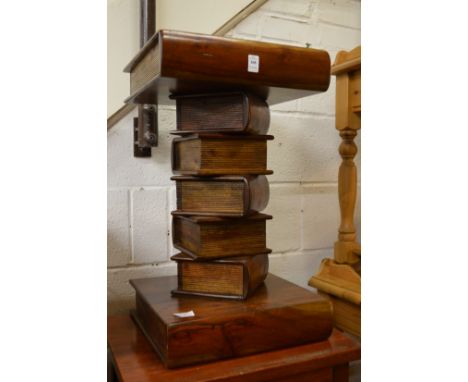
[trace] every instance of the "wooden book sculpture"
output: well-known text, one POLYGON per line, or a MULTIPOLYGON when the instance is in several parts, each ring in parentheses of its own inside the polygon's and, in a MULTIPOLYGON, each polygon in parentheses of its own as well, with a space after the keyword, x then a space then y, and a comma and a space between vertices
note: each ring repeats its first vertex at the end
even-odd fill
POLYGON ((132 315, 167 367, 175 367, 262 352, 326 339, 332 331, 331 303, 326 299, 268 273, 268 253, 272 251, 266 247, 266 225, 271 216, 259 213, 266 207, 269 197, 267 157, 267 143, 274 137, 267 135, 270 119, 268 104, 286 101, 327 90, 330 80, 330 59, 326 51, 170 31, 159 31, 142 49, 125 69, 130 72, 131 94, 127 101, 148 104, 176 103, 177 129, 171 133, 180 136, 172 141, 172 167, 177 193, 177 210, 173 212, 173 245, 182 252, 172 257, 178 267, 178 277, 151 278, 130 281, 136 291, 136 309, 132 315))

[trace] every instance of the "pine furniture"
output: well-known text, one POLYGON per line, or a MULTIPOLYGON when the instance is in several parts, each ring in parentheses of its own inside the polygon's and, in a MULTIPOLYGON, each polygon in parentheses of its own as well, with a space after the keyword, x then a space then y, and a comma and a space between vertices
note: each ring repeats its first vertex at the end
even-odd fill
POLYGON ((342 159, 338 176, 338 189, 341 218, 341 222, 338 232, 338 239, 334 247, 334 259, 323 259, 318 273, 310 279, 309 285, 316 287, 321 293, 329 298, 334 307, 334 325, 359 337, 361 332, 361 321, 360 317, 361 305, 361 249, 360 244, 356 242, 356 232, 354 223, 357 183, 357 170, 353 159, 357 153, 357 147, 354 141, 361 124, 361 48, 358 47, 349 52, 342 51, 338 53, 331 72, 336 76, 336 128, 343 140, 339 148, 339 153, 342 159))

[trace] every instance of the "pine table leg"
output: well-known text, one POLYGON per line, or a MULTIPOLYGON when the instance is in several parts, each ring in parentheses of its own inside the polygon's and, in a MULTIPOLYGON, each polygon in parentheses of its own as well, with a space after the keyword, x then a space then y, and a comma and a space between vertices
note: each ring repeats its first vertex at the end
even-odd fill
POLYGON ((339 148, 339 152, 341 156, 342 160, 339 171, 338 182, 338 188, 341 219, 341 223, 339 229, 338 240, 335 244, 334 251, 334 255, 335 261, 339 263, 354 264, 359 262, 360 246, 356 241, 356 232, 354 224, 354 213, 356 201, 357 179, 357 170, 354 161, 358 149, 354 141, 357 131, 354 129, 346 128, 340 131, 340 135, 343 140, 339 148))

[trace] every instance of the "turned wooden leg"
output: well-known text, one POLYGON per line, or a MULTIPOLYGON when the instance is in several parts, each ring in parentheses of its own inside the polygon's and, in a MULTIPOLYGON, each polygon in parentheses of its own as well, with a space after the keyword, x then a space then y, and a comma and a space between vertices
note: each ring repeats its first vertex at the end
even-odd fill
POLYGON ((354 139, 358 132, 354 129, 346 128, 340 131, 340 135, 343 140, 339 148, 339 152, 342 158, 342 162, 339 169, 338 184, 339 202, 340 206, 341 220, 338 236, 338 240, 335 244, 334 252, 335 262, 342 263, 353 264, 359 262, 360 246, 356 241, 356 233, 354 223, 354 212, 356 200, 357 180, 357 171, 354 159, 358 149, 354 141, 354 139))

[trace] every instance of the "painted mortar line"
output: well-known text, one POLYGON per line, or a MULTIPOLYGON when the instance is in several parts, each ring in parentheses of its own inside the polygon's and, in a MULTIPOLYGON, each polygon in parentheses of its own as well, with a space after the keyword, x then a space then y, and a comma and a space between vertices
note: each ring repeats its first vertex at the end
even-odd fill
POLYGON ((335 181, 301 181, 296 180, 292 181, 269 181, 270 185, 274 184, 275 185, 290 185, 307 186, 316 185, 320 187, 321 186, 325 187, 328 186, 337 186, 339 182, 335 181))
POLYGON ((166 261, 164 262, 145 263, 139 264, 130 264, 123 266, 115 266, 107 267, 107 270, 115 272, 119 271, 128 270, 134 270, 147 268, 148 269, 158 269, 171 268, 176 266, 176 263, 173 261, 166 261))
POLYGON ((133 232, 134 228, 133 221, 133 205, 132 190, 130 189, 127 191, 128 193, 129 202, 128 200, 129 212, 129 230, 130 250, 131 248, 130 255, 130 262, 133 263, 134 261, 134 243, 133 232))
POLYGON ((331 250, 334 248, 332 247, 328 247, 326 248, 313 249, 305 250, 299 250, 283 252, 274 252, 269 255, 269 257, 278 258, 280 258, 284 256, 312 256, 324 251, 325 250, 331 250))
MULTIPOLYGON (((176 267, 176 262, 170 260, 168 261, 159 262, 136 264, 131 264, 107 267, 107 270, 117 272, 117 271, 128 270, 145 269, 143 268, 152 269, 156 269, 169 268, 176 267)), ((307 256, 316 254, 316 252, 327 250, 332 250, 332 247, 326 247, 322 248, 318 248, 301 250, 299 249, 284 251, 277 252, 273 252, 268 256, 275 259, 285 256, 307 256)))
POLYGON ((274 110, 269 109, 271 110, 270 112, 272 115, 285 116, 302 119, 309 118, 317 117, 322 120, 325 119, 333 119, 335 118, 335 114, 324 113, 295 110, 288 111, 288 110, 274 110))
POLYGON ((163 186, 161 185, 124 185, 120 186, 109 186, 107 187, 108 191, 115 191, 130 190, 128 191, 137 190, 142 190, 140 189, 147 190, 170 189, 172 185, 163 186))
POLYGON ((360 33, 361 29, 361 28, 354 27, 347 25, 336 23, 321 19, 319 17, 317 25, 325 25, 332 26, 349 30, 359 31, 360 33))
POLYGON ((169 262, 171 252, 172 254, 171 230, 171 224, 170 205, 172 201, 171 198, 171 188, 168 188, 166 192, 167 201, 166 206, 166 222, 167 242, 167 251, 166 258, 169 262))
POLYGON ((283 20, 291 21, 295 22, 299 24, 310 24, 311 21, 309 16, 301 16, 292 14, 288 14, 274 11, 269 11, 264 13, 266 16, 271 18, 283 20))

